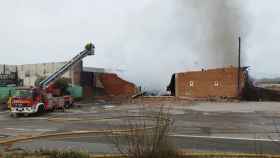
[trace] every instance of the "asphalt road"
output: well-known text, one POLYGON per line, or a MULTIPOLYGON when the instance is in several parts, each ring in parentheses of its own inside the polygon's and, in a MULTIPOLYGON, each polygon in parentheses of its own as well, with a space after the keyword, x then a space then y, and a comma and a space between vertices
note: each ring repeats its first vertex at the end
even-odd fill
MULTIPOLYGON (((196 151, 208 151, 231 152, 263 154, 279 154, 280 143, 279 141, 275 142, 271 141, 255 140, 233 139, 223 138, 211 138, 203 137, 205 138, 197 137, 172 137, 175 144, 177 148, 184 149, 190 149, 196 151)), ((65 140, 38 140, 30 142, 19 143, 14 146, 14 148, 21 148, 30 150, 49 149, 62 149, 60 150, 69 149, 83 151, 87 151, 93 153, 103 154, 114 153, 118 153, 114 148, 115 146, 108 139, 104 137, 96 138, 73 138, 65 140)))
MULTIPOLYGON (((177 147, 183 149, 189 149, 203 151, 238 152, 253 153, 280 154, 280 131, 280 104, 272 102, 256 103, 252 102, 232 103, 225 103, 204 102, 200 103, 193 103, 186 105, 176 104, 176 105, 168 103, 165 109, 174 121, 174 128, 170 136, 177 147)), ((77 108, 71 109, 65 112, 57 112, 31 117, 27 117, 11 118, 7 112, 0 112, 0 141, 17 137, 45 134, 63 132, 93 130, 104 130, 125 127, 127 122, 140 121, 125 116, 134 116, 146 114, 153 114, 162 108, 159 106, 150 106, 128 105, 114 106, 105 104, 101 105, 88 104, 81 107, 83 108, 77 108)), ((52 138, 16 143, 12 148, 20 148, 29 150, 44 149, 69 149, 84 150, 95 153, 109 153, 116 152, 111 140, 106 136, 89 135, 85 137, 79 136, 75 138, 52 138)), ((153 120, 145 121, 147 125, 153 125, 153 120)))

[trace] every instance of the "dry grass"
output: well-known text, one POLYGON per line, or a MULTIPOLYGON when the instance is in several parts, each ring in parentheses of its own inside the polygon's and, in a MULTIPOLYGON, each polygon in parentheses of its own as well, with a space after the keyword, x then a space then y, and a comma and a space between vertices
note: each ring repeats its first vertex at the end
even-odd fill
MULTIPOLYGON (((127 155, 90 155, 89 153, 81 151, 71 151, 43 150, 39 150, 41 151, 31 152, 15 152, 3 154, 1 155, 0 153, 0 158, 129 158, 129 156, 127 155)), ((251 154, 231 153, 221 153, 213 152, 204 153, 202 152, 198 153, 194 153, 190 152, 190 153, 177 152, 177 156, 181 158, 280 158, 280 156, 274 155, 263 155, 251 154)), ((163 156, 163 158, 167 157, 168 156, 163 156)))
MULTIPOLYGON (((171 141, 168 136, 172 128, 173 122, 171 121, 169 113, 164 112, 165 111, 162 107, 159 112, 153 115, 153 119, 154 117, 152 128, 148 127, 147 122, 145 118, 145 114, 140 114, 143 116, 137 120, 127 120, 126 128, 131 129, 126 134, 122 134, 115 136, 111 137, 112 142, 121 155, 122 154, 127 155, 128 158, 176 158, 181 157, 177 153, 175 147, 171 141), (135 129, 146 129, 149 128, 149 130, 132 130, 135 129)), ((146 119, 149 118, 147 115, 146 119)))
POLYGON ((28 152, 22 151, 24 152, 18 152, 8 153, 4 154, 1 156, 0 157, 7 158, 90 158, 90 157, 89 153, 80 151, 73 151, 71 150, 67 151, 49 150, 41 150, 39 151, 32 152, 28 152))

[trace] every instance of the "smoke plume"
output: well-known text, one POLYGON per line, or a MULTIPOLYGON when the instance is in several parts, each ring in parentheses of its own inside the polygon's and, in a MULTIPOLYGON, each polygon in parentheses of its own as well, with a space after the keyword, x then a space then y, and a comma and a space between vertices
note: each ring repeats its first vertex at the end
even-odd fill
POLYGON ((172 73, 183 71, 196 70, 203 68, 207 68, 226 67, 232 65, 237 67, 238 59, 238 36, 242 36, 241 17, 241 7, 236 1, 224 0, 185 0, 163 1, 155 0, 141 10, 136 11, 130 14, 127 19, 119 48, 122 53, 124 58, 121 67, 124 71, 124 76, 129 79, 149 89, 164 89, 168 83, 172 73))

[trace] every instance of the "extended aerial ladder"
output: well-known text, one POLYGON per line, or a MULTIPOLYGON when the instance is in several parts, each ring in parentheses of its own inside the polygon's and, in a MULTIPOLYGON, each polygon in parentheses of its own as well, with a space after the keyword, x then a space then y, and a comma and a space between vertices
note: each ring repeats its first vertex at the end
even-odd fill
POLYGON ((55 72, 45 79, 40 82, 39 85, 40 87, 44 89, 49 86, 49 85, 55 81, 71 68, 77 63, 87 56, 90 55, 94 55, 94 51, 95 47, 92 43, 90 43, 85 46, 85 50, 84 50, 74 57, 60 68, 55 72))

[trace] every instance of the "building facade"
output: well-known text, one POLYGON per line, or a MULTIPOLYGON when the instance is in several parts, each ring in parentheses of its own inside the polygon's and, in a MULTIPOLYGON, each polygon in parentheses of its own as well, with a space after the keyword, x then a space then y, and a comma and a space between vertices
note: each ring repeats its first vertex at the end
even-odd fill
POLYGON ((205 70, 199 71, 185 72, 174 74, 168 87, 168 90, 174 95, 178 97, 204 98, 216 97, 239 98, 242 94, 243 90, 245 86, 246 76, 246 69, 248 68, 243 68, 239 69, 235 67, 231 67, 227 68, 222 68, 205 70))
MULTIPOLYGON (((35 64, 15 65, 0 65, 0 73, 4 73, 3 70, 6 73, 17 72, 19 78, 23 80, 23 86, 34 86, 37 79, 43 77, 47 77, 63 66, 66 62, 53 62, 51 63, 43 63, 35 64)), ((80 74, 82 70, 82 62, 80 62, 75 65, 68 71, 61 77, 63 77, 70 80, 72 84, 79 85, 80 85, 80 74)))

